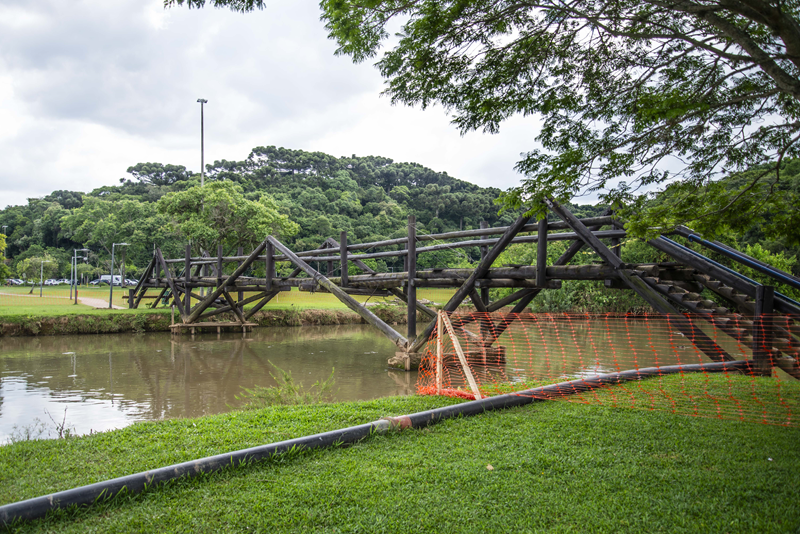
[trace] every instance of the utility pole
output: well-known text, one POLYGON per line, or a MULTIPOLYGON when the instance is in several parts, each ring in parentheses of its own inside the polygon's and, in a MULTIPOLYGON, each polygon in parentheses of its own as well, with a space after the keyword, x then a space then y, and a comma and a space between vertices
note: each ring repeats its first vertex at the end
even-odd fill
POLYGON ((204 185, 204 105, 209 100, 200 98, 196 101, 201 104, 201 187, 205 186, 204 185))

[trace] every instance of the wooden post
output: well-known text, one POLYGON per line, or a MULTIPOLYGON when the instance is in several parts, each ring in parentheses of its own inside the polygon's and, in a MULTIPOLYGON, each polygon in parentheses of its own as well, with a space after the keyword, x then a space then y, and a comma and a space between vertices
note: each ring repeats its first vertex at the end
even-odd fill
MULTIPOLYGON (((619 238, 611 238, 611 248, 614 253, 617 257, 621 258, 621 243, 619 238)), ((621 223, 615 221, 612 225, 612 229, 625 229, 621 223)))
POLYGON ((128 308, 132 310, 135 306, 135 289, 129 289, 128 308))
POLYGON ((407 260, 408 264, 407 293, 408 298, 407 311, 407 320, 408 324, 407 335, 409 341, 413 340, 416 335, 416 288, 414 284, 414 280, 416 276, 416 219, 414 214, 408 216, 408 253, 407 260))
POLYGON ((469 385, 472 390, 476 400, 482 399, 482 397, 476 382, 472 374, 462 348, 456 336, 449 318, 443 310, 439 310, 439 316, 444 324, 451 338, 451 341, 461 364, 465 376, 469 385))
POLYGON ((543 288, 546 287, 547 247, 547 230, 548 220, 546 215, 538 221, 537 263, 536 285, 543 288))
POLYGON ((222 257, 223 259, 223 245, 219 244, 217 250, 216 279, 217 277, 216 286, 218 287, 222 284, 223 262, 222 257))
POLYGON ((274 248, 271 242, 267 242, 265 251, 266 257, 265 263, 266 291, 271 292, 273 288, 273 279, 275 275, 274 248))
POLYGON ((756 294, 753 327, 752 344, 752 350, 753 358, 755 362, 756 374, 767 376, 771 375, 774 363, 772 359, 772 347, 770 341, 772 334, 772 319, 771 315, 773 311, 774 299, 774 286, 756 286, 756 294))
MULTIPOLYGON (((237 250, 237 254, 238 256, 242 256, 244 251, 243 247, 239 246, 237 250)), ((240 301, 244 300, 244 294, 241 290, 238 293, 238 301, 240 301)), ((240 314, 242 311, 242 307, 239 308, 240 314)), ((242 263, 240 260, 239 265, 240 267, 242 263)))
POLYGON ((436 391, 437 395, 441 395, 443 376, 442 378, 443 368, 443 328, 442 312, 440 311, 437 315, 437 341, 436 378, 436 391))
MULTIPOLYGON (((488 287, 481 287, 480 291, 480 295, 484 305, 488 306, 490 303, 490 295, 488 287)), ((485 258, 488 253, 488 246, 481 246, 480 249, 481 256, 481 260, 485 259, 485 258)), ((483 220, 480 223, 480 229, 488 229, 488 222, 483 220)), ((482 236, 481 238, 482 240, 487 239, 487 236, 482 236)))
POLYGON ((185 248, 184 278, 184 307, 188 313, 191 309, 191 259, 191 245, 187 244, 185 248))
POLYGON ((347 231, 340 231, 340 252, 341 274, 341 287, 347 287, 348 283, 348 273, 347 250, 347 231))

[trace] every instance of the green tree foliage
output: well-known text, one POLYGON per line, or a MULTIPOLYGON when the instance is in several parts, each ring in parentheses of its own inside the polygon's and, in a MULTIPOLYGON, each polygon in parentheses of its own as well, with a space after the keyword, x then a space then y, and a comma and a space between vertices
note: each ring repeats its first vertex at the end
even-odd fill
MULTIPOLYGON (((543 120, 537 148, 526 154, 516 167, 525 177, 521 185, 503 197, 508 207, 533 206, 543 212, 541 199, 550 196, 565 202, 580 190, 598 190, 606 203, 623 203, 631 220, 642 219, 633 229, 644 234, 646 227, 701 220, 709 227, 731 213, 743 214, 777 196, 782 159, 800 156, 800 23, 800 3, 771 0, 663 2, 659 0, 624 0, 613 2, 539 0, 534 2, 439 0, 385 0, 365 3, 351 0, 323 0, 321 4, 330 37, 339 43, 338 54, 350 55, 359 62, 376 56, 390 37, 387 28, 394 18, 402 27, 392 48, 385 50, 377 63, 393 102, 424 107, 437 103, 453 114, 455 125, 464 132, 479 129, 495 133, 505 119, 518 114, 536 116, 543 120), (636 192, 678 181, 667 202, 674 212, 646 210, 646 198, 636 192), (747 176, 747 182, 733 191, 717 184, 720 177, 733 172, 741 172, 763 166, 747 176)), ((779 209, 772 217, 789 216, 783 224, 796 226, 796 216, 779 209)), ((798 205, 796 191, 781 194, 787 204, 798 205)), ((236 4, 238 10, 261 3, 236 4)), ((191 0, 189 5, 202 6, 203 0, 191 0)))
POLYGON ((7 278, 11 276, 11 271, 6 264, 5 250, 6 248, 6 234, 0 234, 0 278, 7 278))
POLYGON ((43 255, 30 257, 23 260, 16 265, 16 272, 18 277, 28 280, 32 280, 40 282, 44 279, 52 277, 59 269, 59 262, 51 255, 45 252, 43 255))
POLYGON ((158 212, 171 218, 176 230, 204 250, 215 251, 220 244, 229 249, 240 245, 248 249, 265 239, 267 235, 291 236, 298 232, 298 226, 289 220, 287 216, 279 212, 277 205, 269 195, 263 194, 255 201, 246 199, 243 195, 241 186, 229 181, 217 181, 205 185, 205 187, 196 186, 184 191, 167 194, 157 202, 158 212))
MULTIPOLYGON (((159 163, 138 163, 137 165, 129 167, 127 170, 135 179, 143 183, 159 186, 174 185, 176 182, 189 180, 193 175, 191 171, 187 171, 185 167, 181 165, 163 165, 159 163)), ((124 178, 119 181, 124 182, 124 178)))

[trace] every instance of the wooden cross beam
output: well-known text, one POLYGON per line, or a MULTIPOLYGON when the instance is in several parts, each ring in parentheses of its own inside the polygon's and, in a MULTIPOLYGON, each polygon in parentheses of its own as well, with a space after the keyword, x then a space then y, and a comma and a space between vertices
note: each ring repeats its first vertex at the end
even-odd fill
POLYGON ((304 261, 296 256, 290 249, 270 235, 267 239, 273 246, 291 260, 296 266, 304 271, 317 283, 332 293, 349 308, 356 312, 370 324, 377 328, 400 348, 404 348, 407 344, 407 340, 390 326, 333 283, 323 275, 314 269, 304 261))

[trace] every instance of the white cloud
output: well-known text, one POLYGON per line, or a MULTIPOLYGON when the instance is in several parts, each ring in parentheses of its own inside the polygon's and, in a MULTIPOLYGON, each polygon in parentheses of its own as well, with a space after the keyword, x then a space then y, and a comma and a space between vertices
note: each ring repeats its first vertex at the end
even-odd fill
POLYGON ((334 57, 335 43, 328 40, 315 2, 274 1, 264 11, 241 15, 224 10, 175 8, 165 11, 161 0, 135 0, 63 2, 46 0, 36 2, 7 1, 0 8, 0 153, 5 156, 0 172, 0 206, 24 203, 27 197, 43 196, 58 188, 88 191, 99 186, 115 184, 129 166, 142 161, 182 164, 199 171, 199 97, 206 98, 206 161, 245 158, 252 147, 268 145, 327 152, 333 155, 380 155, 399 161, 413 161, 471 182, 505 188, 518 183, 519 177, 512 169, 521 152, 531 149, 536 123, 528 119, 511 119, 496 137, 473 132, 462 138, 439 107, 424 111, 394 106, 379 96, 383 81, 371 64, 354 65, 347 57, 334 57))

